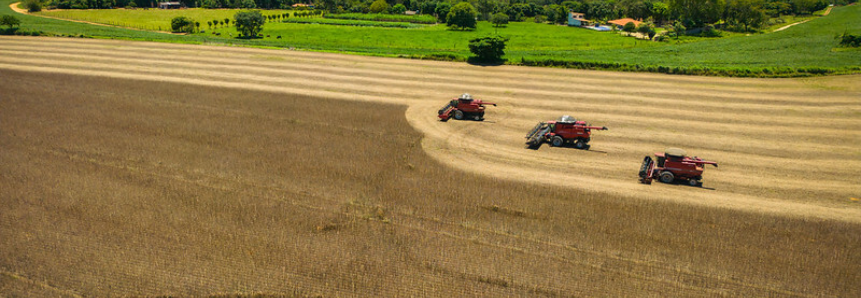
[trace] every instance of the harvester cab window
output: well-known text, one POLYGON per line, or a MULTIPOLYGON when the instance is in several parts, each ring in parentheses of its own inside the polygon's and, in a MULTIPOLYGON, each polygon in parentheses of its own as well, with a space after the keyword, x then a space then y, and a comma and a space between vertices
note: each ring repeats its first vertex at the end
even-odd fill
POLYGON ((665 164, 666 157, 662 156, 658 156, 657 159, 657 166, 660 167, 664 167, 664 162, 665 164))
POLYGON ((471 95, 467 93, 465 93, 461 95, 459 99, 464 102, 466 103, 470 103, 473 99, 471 95))

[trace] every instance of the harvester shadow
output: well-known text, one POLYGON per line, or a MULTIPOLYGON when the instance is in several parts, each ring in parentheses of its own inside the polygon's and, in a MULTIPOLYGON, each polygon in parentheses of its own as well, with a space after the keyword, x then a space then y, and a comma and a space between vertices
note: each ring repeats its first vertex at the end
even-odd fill
POLYGON ((685 187, 695 189, 701 189, 705 190, 716 191, 716 189, 715 188, 699 186, 692 186, 684 182, 678 181, 673 181, 675 182, 667 183, 661 182, 662 184, 671 185, 682 187, 685 187))
POLYGON ((580 150, 582 151, 595 153, 599 153, 608 154, 608 152, 606 151, 597 150, 593 150, 589 149, 591 150, 580 150))
MULTIPOLYGON (((562 147, 556 147, 558 148, 562 148, 586 152, 597 153, 608 154, 608 152, 606 151, 586 149, 578 149, 574 147, 570 146, 564 146, 562 147)), ((537 150, 544 146, 533 146, 527 145, 523 148, 533 150, 537 150)))

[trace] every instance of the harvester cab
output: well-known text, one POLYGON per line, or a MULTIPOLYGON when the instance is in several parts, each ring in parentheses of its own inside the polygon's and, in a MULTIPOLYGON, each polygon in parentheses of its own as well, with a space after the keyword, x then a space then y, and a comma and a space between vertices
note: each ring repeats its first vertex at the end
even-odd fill
POLYGON ((484 102, 479 99, 473 99, 471 95, 467 93, 463 93, 459 98, 455 98, 450 101, 438 111, 438 116, 443 122, 453 118, 458 120, 471 119, 478 121, 484 120, 485 106, 483 105, 491 105, 496 106, 496 103, 484 102))
POLYGON ((549 142, 552 146, 557 147, 573 144, 574 148, 586 150, 590 148, 591 130, 607 130, 607 127, 590 126, 584 121, 580 121, 568 115, 560 116, 556 121, 539 122, 526 136, 526 143, 530 148, 535 149, 539 148, 544 142, 549 142))
POLYGON ((718 166, 717 162, 707 161, 697 157, 687 157, 684 150, 676 148, 670 148, 662 152, 655 153, 655 160, 648 155, 644 159, 639 172, 640 182, 646 184, 651 184, 651 181, 656 178, 662 182, 667 183, 671 183, 678 180, 686 181, 690 186, 702 186, 702 176, 705 165, 709 165, 718 166))

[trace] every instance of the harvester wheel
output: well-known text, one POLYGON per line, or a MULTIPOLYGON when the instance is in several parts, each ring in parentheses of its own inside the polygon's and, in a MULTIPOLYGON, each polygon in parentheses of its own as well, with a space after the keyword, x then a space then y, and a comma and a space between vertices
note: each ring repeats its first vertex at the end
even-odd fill
POLYGON ((689 179, 688 181, 690 186, 700 186, 702 185, 700 181, 696 179, 689 179))
POLYGON ((551 145, 555 147, 560 147, 564 144, 564 140, 562 137, 558 136, 554 136, 551 141, 551 145))
POLYGON ((575 148, 580 149, 586 149, 587 147, 586 142, 582 139, 577 139, 574 144, 575 148))
POLYGON ((665 171, 660 174, 660 181, 664 183, 672 183, 674 180, 674 176, 671 172, 667 171, 665 171))
POLYGON ((463 112, 459 110, 455 110, 454 113, 454 118, 457 120, 463 120, 464 118, 464 114, 463 112))

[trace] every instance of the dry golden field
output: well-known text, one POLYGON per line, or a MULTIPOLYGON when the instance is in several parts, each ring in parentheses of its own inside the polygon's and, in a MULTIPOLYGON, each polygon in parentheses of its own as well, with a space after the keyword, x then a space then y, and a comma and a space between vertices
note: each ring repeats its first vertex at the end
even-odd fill
POLYGON ((861 297, 861 169, 861 76, 757 80, 470 65, 289 51, 77 39, 0 37, 0 296, 191 296, 263 294, 277 296, 630 296, 861 297), (704 188, 656 183, 650 186, 637 184, 636 175, 642 156, 673 146, 721 164, 706 171, 704 188), (523 136, 534 123, 568 114, 611 129, 594 133, 590 152, 545 146, 536 151, 523 149, 523 136), (436 121, 436 110, 449 98, 466 91, 500 106, 489 110, 486 122, 436 121))

